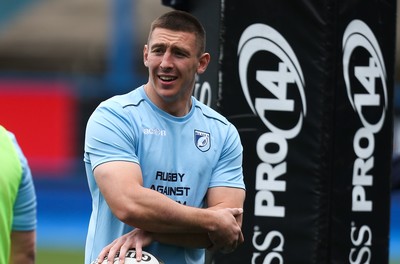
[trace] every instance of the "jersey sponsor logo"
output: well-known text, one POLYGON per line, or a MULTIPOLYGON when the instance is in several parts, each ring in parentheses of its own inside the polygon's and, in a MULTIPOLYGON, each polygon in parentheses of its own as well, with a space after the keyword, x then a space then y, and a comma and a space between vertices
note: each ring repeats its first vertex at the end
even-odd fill
POLYGON ((143 133, 146 135, 151 135, 162 136, 166 136, 166 130, 161 129, 157 128, 143 128, 143 133))
POLYGON ((197 130, 194 130, 194 142, 196 146, 200 151, 205 152, 209 150, 211 145, 210 138, 210 133, 197 130))

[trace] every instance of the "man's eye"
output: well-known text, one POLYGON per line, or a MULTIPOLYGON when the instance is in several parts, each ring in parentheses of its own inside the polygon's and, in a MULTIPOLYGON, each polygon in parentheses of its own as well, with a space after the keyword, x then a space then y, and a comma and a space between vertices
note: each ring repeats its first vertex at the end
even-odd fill
POLYGON ((151 52, 158 54, 162 54, 163 52, 163 50, 161 49, 153 49, 153 51, 151 52))
POLYGON ((177 52, 174 54, 178 57, 186 57, 187 55, 185 53, 181 52, 177 52))

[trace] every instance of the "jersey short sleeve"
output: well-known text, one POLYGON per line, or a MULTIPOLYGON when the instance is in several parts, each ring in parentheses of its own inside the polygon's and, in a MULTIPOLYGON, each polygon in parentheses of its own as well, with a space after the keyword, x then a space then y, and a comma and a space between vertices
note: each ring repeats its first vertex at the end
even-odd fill
POLYGON ((212 179, 211 179, 209 187, 227 187, 240 188, 245 189, 243 178, 242 160, 243 158, 242 153, 243 149, 238 132, 232 124, 228 123, 227 135, 226 140, 223 145, 222 153, 214 170, 212 179))
POLYGON ((28 162, 16 140, 15 136, 11 133, 9 133, 19 157, 22 168, 22 176, 18 192, 14 206, 14 215, 13 219, 12 230, 19 231, 27 231, 36 229, 37 220, 36 215, 37 206, 36 197, 31 171, 28 162))
POLYGON ((135 149, 135 136, 129 119, 129 115, 124 114, 124 109, 120 103, 111 99, 101 103, 93 113, 89 119, 86 130, 85 149, 85 155, 84 160, 91 163, 92 171, 96 166, 109 161, 129 161, 136 162, 138 161, 135 149))

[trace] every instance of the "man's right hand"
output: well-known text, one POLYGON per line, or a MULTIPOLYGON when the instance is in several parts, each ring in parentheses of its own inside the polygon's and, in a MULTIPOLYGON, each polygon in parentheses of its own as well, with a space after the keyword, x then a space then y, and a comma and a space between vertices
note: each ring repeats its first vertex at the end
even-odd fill
POLYGON ((207 249, 213 251, 219 250, 223 253, 232 253, 238 246, 244 242, 243 232, 242 234, 241 227, 236 219, 243 214, 243 208, 223 208, 215 211, 217 218, 217 224, 216 228, 208 233, 212 246, 207 249))
POLYGON ((119 254, 119 263, 124 263, 126 254, 129 249, 134 248, 136 251, 136 257, 137 261, 140 261, 142 257, 142 248, 150 244, 153 240, 151 233, 144 231, 140 229, 136 228, 128 233, 116 239, 111 243, 105 247, 103 249, 100 253, 95 263, 102 263, 105 257, 107 257, 109 263, 114 263, 114 258, 118 252, 119 254))

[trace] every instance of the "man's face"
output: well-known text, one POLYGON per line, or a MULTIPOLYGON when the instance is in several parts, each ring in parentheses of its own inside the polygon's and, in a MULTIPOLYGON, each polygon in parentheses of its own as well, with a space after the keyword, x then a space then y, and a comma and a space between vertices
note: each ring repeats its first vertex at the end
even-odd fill
POLYGON ((176 31, 160 28, 156 28, 152 33, 148 44, 144 48, 144 62, 149 70, 149 83, 151 86, 150 97, 156 104, 160 100, 166 102, 187 101, 191 96, 194 85, 196 73, 200 74, 204 72, 209 62, 209 54, 205 53, 199 57, 199 49, 196 43, 196 35, 193 33, 176 31))

